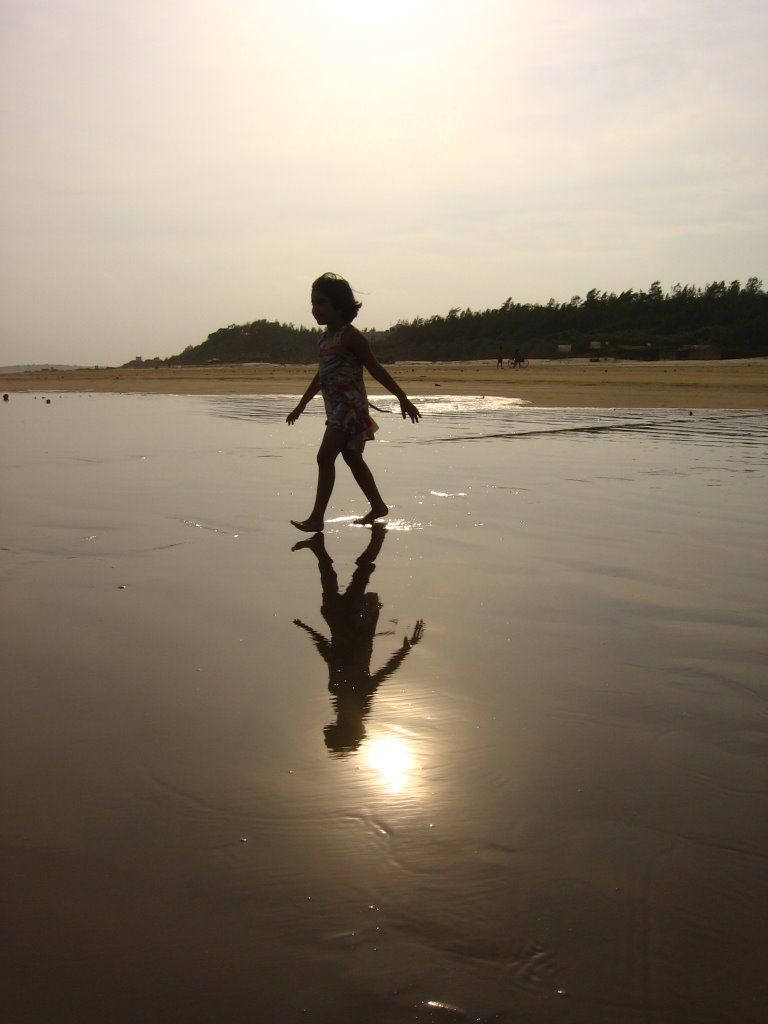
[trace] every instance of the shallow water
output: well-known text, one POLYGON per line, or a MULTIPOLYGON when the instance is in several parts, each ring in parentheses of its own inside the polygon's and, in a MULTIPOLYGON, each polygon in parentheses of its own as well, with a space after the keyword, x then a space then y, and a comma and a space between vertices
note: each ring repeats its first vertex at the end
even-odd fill
POLYGON ((418 427, 384 411, 370 461, 392 513, 382 531, 351 524, 366 509, 342 466, 323 542, 291 550, 302 538, 286 522, 310 510, 321 417, 318 403, 288 429, 289 398, 191 398, 69 395, 13 397, 2 411, 3 534, 0 575, 4 630, 2 746, 5 752, 0 856, 6 887, 5 1019, 10 1021, 359 1022, 382 1024, 467 1021, 647 1024, 762 1021, 766 1004, 768 725, 768 417, 765 413, 531 409, 509 401, 428 396, 418 427))

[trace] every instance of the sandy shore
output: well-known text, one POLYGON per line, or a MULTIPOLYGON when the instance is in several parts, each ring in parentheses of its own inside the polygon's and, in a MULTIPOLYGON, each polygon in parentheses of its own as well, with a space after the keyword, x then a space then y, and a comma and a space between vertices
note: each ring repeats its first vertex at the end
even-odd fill
MULTIPOLYGON (((399 363, 389 369, 409 395, 428 394, 441 387, 446 393, 488 395, 519 398, 541 407, 768 409, 768 358, 750 360, 642 363, 620 362, 533 362, 526 370, 497 369, 492 361, 452 363, 399 363)), ((177 394, 301 394, 314 371, 312 366, 255 364, 180 368, 41 371, 0 375, 0 389, 4 392, 95 392, 177 394)))

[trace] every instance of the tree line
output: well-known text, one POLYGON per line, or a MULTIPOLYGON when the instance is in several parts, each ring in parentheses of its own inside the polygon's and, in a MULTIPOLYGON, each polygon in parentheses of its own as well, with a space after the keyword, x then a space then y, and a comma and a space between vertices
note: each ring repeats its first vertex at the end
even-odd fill
MULTIPOLYGON (((440 361, 493 359, 500 348, 506 357, 516 350, 529 358, 556 358, 567 345, 574 356, 590 355, 599 349, 601 355, 647 358, 685 358, 699 352, 713 357, 738 358, 768 355, 768 296, 760 280, 752 276, 746 283, 717 281, 702 287, 678 284, 665 292, 657 281, 645 291, 628 290, 617 294, 591 289, 585 297, 575 296, 565 303, 550 299, 546 304, 520 303, 508 298, 497 308, 478 311, 456 307, 443 316, 398 321, 388 332, 375 332, 374 348, 381 361, 414 360, 440 361)), ((210 334, 204 341, 166 359, 137 357, 125 366, 174 366, 254 362, 291 363, 316 362, 318 329, 262 320, 241 325, 231 324, 210 334)))

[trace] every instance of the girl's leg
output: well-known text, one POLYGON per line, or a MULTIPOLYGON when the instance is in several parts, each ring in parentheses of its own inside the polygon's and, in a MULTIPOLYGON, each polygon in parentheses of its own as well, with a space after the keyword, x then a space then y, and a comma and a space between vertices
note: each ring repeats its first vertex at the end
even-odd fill
POLYGON ((389 511, 380 494, 371 471, 365 462, 362 453, 345 449, 342 453, 344 460, 349 467, 357 484, 361 489, 371 505, 371 511, 356 522, 366 524, 372 523, 377 519, 386 515, 389 511))
POLYGON ((345 444, 345 436, 341 431, 335 428, 327 427, 317 455, 318 471, 318 477, 315 503, 309 517, 303 521, 290 520, 292 524, 304 532, 318 532, 323 530, 323 519, 335 482, 335 460, 345 444))

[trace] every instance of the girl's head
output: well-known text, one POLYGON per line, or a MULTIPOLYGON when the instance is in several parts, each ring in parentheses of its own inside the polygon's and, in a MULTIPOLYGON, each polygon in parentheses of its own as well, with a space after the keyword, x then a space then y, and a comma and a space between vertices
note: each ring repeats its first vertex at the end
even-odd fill
POLYGON ((354 320, 362 304, 356 300, 351 287, 345 279, 334 273, 325 273, 312 283, 312 304, 313 314, 320 324, 327 324, 329 310, 336 313, 342 323, 349 323, 354 320))

